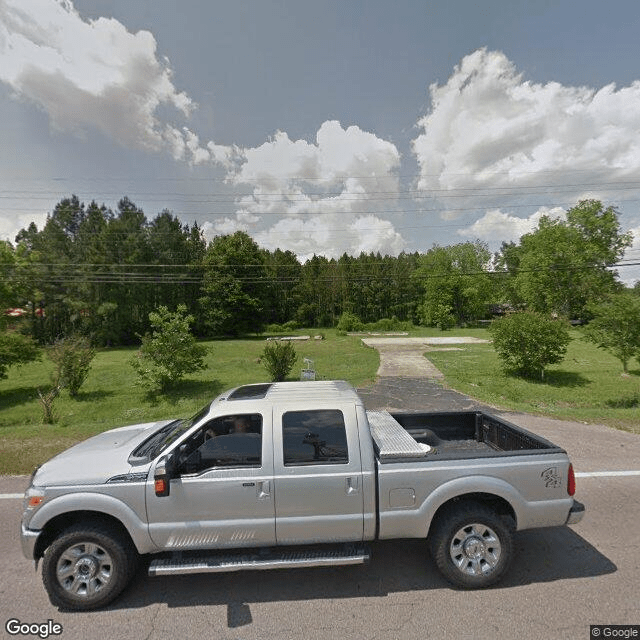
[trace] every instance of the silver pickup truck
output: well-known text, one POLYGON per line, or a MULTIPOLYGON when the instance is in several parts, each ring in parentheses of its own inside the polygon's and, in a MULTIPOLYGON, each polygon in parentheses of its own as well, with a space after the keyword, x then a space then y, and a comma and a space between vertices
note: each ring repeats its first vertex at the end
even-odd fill
POLYGON ((37 564, 41 557, 43 582, 53 604, 66 609, 87 610, 108 604, 124 589, 138 567, 140 556, 149 555, 149 575, 303 567, 363 563, 370 557, 366 543, 378 539, 420 538, 426 541, 437 566, 448 581, 461 588, 489 587, 504 575, 513 554, 514 530, 579 523, 585 507, 573 499, 576 481, 566 451, 531 433, 486 413, 392 413, 366 410, 354 388, 344 381, 250 384, 222 394, 192 418, 124 427, 97 435, 56 456, 35 471, 25 495, 21 534, 23 554, 37 564))

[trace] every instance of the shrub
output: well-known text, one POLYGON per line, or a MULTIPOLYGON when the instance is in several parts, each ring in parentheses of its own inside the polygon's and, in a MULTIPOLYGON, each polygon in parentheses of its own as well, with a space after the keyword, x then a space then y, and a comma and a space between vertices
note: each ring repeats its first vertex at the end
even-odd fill
POLYGON ((275 334, 292 332, 300 328, 299 323, 294 320, 290 320, 283 324, 274 323, 266 326, 265 331, 268 333, 273 333, 275 334))
POLYGON ((364 328, 362 321, 354 314, 348 311, 344 311, 340 317, 337 326, 337 330, 341 332, 360 331, 364 328))
POLYGON ((42 410, 42 419, 45 424, 54 424, 57 419, 56 413, 54 410, 54 402, 60 392, 61 387, 55 384, 49 390, 44 392, 39 387, 37 390, 42 410))
POLYGON ((8 332, 0 334, 0 379, 7 378, 7 369, 11 366, 24 364, 36 360, 40 358, 40 352, 35 342, 29 337, 18 333, 8 332))
POLYGON ((186 315, 187 307, 181 303, 175 312, 170 312, 167 307, 161 306, 154 312, 148 313, 153 331, 142 338, 142 346, 130 363, 139 377, 139 384, 152 390, 163 392, 182 378, 186 373, 207 368, 204 359, 208 349, 197 343, 190 331, 190 326, 194 319, 192 315, 186 315))
POLYGON ((395 315, 391 318, 384 318, 372 323, 368 323, 363 327, 368 331, 383 331, 387 332, 394 331, 409 331, 413 329, 413 324, 409 321, 400 321, 395 315))
POLYGON ((262 361, 270 376, 272 381, 283 381, 292 369, 298 357, 293 344, 289 341, 284 341, 270 340, 267 343, 261 355, 262 361))
POLYGON ((507 372, 527 377, 537 377, 544 378, 544 370, 548 365, 560 362, 565 356, 570 338, 568 325, 565 321, 552 319, 540 314, 531 312, 521 312, 512 314, 493 321, 489 329, 492 335, 494 347, 507 372))
POLYGON ((95 349, 92 348, 88 339, 81 336, 73 336, 57 340, 52 346, 48 347, 47 352, 48 357, 55 364, 54 387, 67 388, 71 397, 76 397, 80 388, 85 381, 89 373, 92 361, 95 356, 95 349))
POLYGON ((443 331, 453 328, 456 323, 456 319, 453 308, 447 299, 441 300, 437 298, 427 300, 418 306, 418 314, 420 318, 420 323, 425 326, 436 327, 443 331))

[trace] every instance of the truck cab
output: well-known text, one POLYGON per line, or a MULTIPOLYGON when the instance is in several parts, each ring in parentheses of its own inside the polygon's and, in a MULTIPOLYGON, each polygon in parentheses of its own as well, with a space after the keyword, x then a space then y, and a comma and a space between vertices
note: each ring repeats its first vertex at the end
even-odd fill
POLYGON ((150 538, 158 549, 232 548, 236 547, 311 544, 319 541, 360 542, 373 536, 375 526, 374 455, 370 438, 359 438, 358 415, 364 420, 364 408, 354 390, 345 383, 302 383, 294 385, 261 385, 242 388, 217 398, 196 425, 169 446, 151 464, 151 475, 166 486, 166 494, 158 495, 155 481, 146 484, 146 508, 150 538))

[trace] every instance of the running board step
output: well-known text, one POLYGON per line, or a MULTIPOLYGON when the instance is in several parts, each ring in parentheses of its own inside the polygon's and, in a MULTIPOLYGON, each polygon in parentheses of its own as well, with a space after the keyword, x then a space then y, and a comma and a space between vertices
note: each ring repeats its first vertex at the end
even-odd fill
POLYGON ((296 549, 287 547, 236 553, 232 552, 223 553, 191 554, 186 553, 169 558, 160 558, 152 561, 149 568, 149 576, 240 571, 245 570, 283 569, 325 566, 362 564, 368 561, 370 556, 367 548, 363 546, 348 545, 321 549, 296 549))

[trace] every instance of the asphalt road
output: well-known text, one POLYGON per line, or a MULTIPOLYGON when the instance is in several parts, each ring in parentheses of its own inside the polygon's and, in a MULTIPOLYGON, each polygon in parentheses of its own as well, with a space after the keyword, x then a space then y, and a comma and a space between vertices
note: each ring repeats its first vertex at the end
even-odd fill
MULTIPOLYGON (((20 554, 18 529, 21 511, 20 499, 0 497, 0 620, 5 638, 10 636, 4 625, 11 618, 27 623, 46 623, 48 619, 63 626, 60 638, 156 639, 165 638, 294 639, 360 638, 375 639, 451 638, 496 639, 589 639, 591 624, 640 624, 640 539, 640 437, 603 427, 536 418, 520 414, 504 414, 511 420, 567 448, 579 476, 577 498, 587 505, 585 520, 569 528, 535 530, 516 533, 516 558, 508 575, 495 589, 467 592, 452 589, 437 573, 422 541, 396 541, 373 544, 371 562, 364 566, 147 578, 143 569, 125 592, 109 609, 88 613, 64 613, 51 606, 43 589, 40 573, 20 554)), ((383 406, 458 408, 475 405, 473 400, 445 390, 424 378, 396 379, 383 376, 372 389, 362 391, 368 408, 383 406)), ((24 491, 28 478, 0 477, 0 493, 4 496, 24 491)))

